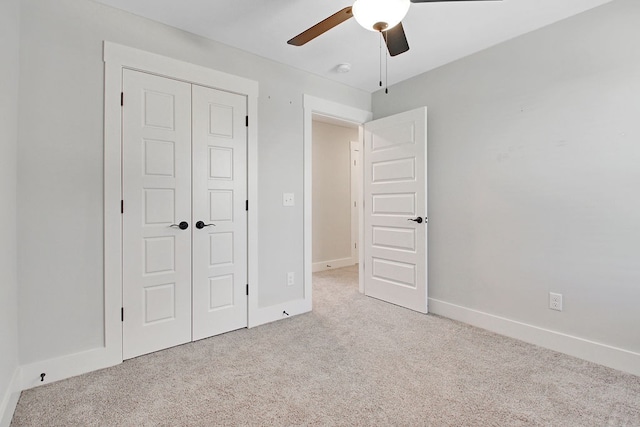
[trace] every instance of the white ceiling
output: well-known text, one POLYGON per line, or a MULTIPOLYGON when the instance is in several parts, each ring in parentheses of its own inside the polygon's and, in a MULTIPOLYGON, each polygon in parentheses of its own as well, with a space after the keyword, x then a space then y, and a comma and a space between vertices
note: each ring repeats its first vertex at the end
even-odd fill
MULTIPOLYGON (((353 18, 301 47, 286 45, 287 40, 353 2, 348 0, 96 0, 102 3, 176 27, 336 81, 371 92, 379 89, 379 34, 362 29, 353 18), (352 71, 346 74, 337 73, 334 68, 341 63, 351 63, 352 71)), ((403 23, 410 47, 410 51, 388 60, 389 85, 393 84, 512 38, 613 0, 504 0, 413 4, 403 23)))

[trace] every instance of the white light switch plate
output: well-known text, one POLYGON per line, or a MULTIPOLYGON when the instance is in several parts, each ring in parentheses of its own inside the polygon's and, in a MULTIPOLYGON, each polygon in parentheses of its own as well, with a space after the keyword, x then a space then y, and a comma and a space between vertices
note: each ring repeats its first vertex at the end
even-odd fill
POLYGON ((283 206, 295 206, 294 193, 283 193, 283 206))

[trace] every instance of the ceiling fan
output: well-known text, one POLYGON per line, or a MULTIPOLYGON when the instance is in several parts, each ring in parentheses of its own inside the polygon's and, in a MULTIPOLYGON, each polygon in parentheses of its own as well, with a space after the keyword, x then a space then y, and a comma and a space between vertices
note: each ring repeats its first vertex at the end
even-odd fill
POLYGON ((409 50, 408 42, 401 22, 408 12, 411 3, 445 2, 456 1, 503 1, 501 0, 355 0, 354 4, 341 10, 289 40, 288 45, 301 46, 352 17, 355 17, 356 21, 367 30, 380 32, 384 37, 390 56, 396 56, 409 50))

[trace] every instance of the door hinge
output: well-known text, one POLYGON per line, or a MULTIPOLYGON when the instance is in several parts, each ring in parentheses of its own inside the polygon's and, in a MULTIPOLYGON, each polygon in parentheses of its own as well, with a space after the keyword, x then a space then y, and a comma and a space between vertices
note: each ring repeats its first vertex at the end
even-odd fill
POLYGON ((121 307, 121 322, 125 321, 124 320, 124 309, 125 308, 121 307))
POLYGON ((249 286, 247 283, 246 288, 246 294, 248 297, 249 293, 249 286))
POLYGON ((121 92, 121 106, 125 105, 124 104, 124 94, 125 93, 121 92))
POLYGON ((249 125, 249 119, 248 115, 245 117, 246 121, 245 119, 246 127, 250 126, 249 125))
POLYGON ((125 213, 124 212, 124 202, 125 201, 121 200, 121 214, 125 213))
POLYGON ((247 199, 245 205, 246 211, 248 211, 248 201, 247 199))

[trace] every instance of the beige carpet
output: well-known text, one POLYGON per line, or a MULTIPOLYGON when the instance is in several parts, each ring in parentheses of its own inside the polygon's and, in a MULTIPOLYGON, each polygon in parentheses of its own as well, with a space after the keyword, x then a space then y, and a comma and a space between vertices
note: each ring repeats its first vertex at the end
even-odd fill
POLYGON ((530 425, 575 426, 640 426, 640 377, 633 376, 432 315, 422 315, 360 295, 357 290, 357 270, 352 267, 314 275, 314 312, 249 330, 242 330, 134 359, 111 368, 23 392, 11 426, 184 426, 242 425, 447 426, 507 426, 530 425))

